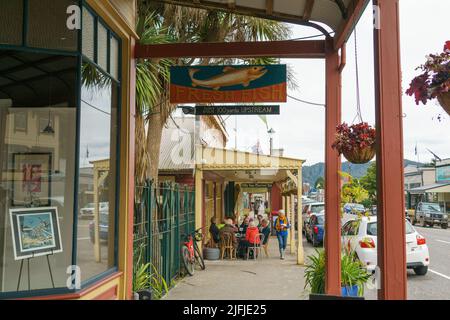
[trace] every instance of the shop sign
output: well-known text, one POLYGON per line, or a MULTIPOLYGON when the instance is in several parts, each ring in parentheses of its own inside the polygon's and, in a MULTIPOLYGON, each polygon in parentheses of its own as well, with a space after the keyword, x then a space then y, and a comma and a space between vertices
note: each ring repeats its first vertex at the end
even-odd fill
POLYGON ((443 166, 437 166, 436 169, 436 182, 450 182, 450 164, 443 166))
POLYGON ((170 74, 170 102, 175 104, 178 103, 260 103, 287 102, 287 78, 286 65, 236 65, 234 66, 177 66, 171 67, 170 74))
POLYGON ((198 115, 280 115, 280 106, 278 105, 223 105, 213 105, 209 106, 197 105, 195 108, 195 114, 198 115))

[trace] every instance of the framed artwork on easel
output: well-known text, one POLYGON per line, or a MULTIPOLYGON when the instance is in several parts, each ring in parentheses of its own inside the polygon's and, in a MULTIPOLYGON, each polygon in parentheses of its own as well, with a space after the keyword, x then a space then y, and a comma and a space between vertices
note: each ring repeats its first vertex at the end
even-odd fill
POLYGON ((20 206, 50 206, 51 190, 51 175, 52 157, 51 153, 15 153, 13 156, 13 165, 14 169, 13 182, 12 207, 20 206))
POLYGON ((12 236, 14 251, 14 256, 15 260, 19 260, 57 253, 63 251, 60 230, 57 207, 50 207, 44 208, 40 208, 10 209, 10 215, 12 236))

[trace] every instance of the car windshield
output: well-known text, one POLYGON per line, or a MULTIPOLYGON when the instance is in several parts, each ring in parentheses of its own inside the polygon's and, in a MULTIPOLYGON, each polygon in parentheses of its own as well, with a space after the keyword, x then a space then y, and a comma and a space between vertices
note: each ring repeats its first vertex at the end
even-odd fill
POLYGON ((349 208, 360 211, 364 211, 365 209, 363 205, 359 204, 349 204, 349 208))
POLYGON ((322 204, 320 205, 312 205, 311 207, 311 211, 314 213, 320 213, 323 209, 324 211, 324 205, 322 204))
MULTIPOLYGON (((367 235, 373 236, 377 236, 377 222, 372 222, 367 224, 367 235)), ((415 231, 411 224, 407 221, 405 221, 405 233, 407 234, 411 234, 415 232, 415 231)))
POLYGON ((324 224, 324 216, 322 215, 318 215, 317 218, 317 224, 322 225, 324 224))
POLYGON ((100 215, 100 224, 104 225, 108 225, 109 219, 108 219, 109 217, 107 213, 103 213, 101 214, 100 215))
POLYGON ((423 203, 423 209, 424 211, 441 212, 440 206, 438 204, 430 203, 423 203))

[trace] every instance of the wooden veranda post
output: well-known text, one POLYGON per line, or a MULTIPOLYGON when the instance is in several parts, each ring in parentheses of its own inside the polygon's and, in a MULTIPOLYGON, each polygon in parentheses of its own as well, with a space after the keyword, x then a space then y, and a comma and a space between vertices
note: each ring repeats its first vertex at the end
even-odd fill
POLYGON ((336 128, 341 122, 341 75, 339 71, 339 64, 340 60, 338 51, 334 49, 333 41, 327 41, 326 56, 326 109, 325 160, 325 212, 326 216, 325 223, 325 237, 324 246, 326 254, 326 293, 332 295, 341 295, 341 279, 340 246, 341 237, 340 230, 340 177, 338 172, 341 170, 341 160, 338 152, 331 147, 335 137, 336 128))
POLYGON ((376 121, 377 137, 377 186, 378 206, 377 210, 378 220, 378 265, 381 271, 381 287, 378 292, 379 299, 406 299, 407 295, 406 275, 405 220, 403 141, 402 119, 403 120, 402 104, 400 47, 399 42, 399 0, 375 0, 373 5, 377 6, 378 15, 374 33, 376 121))
POLYGON ((289 204, 288 208, 289 208, 290 211, 289 218, 291 226, 290 229, 290 253, 295 255, 296 251, 295 228, 295 211, 294 194, 290 194, 287 199, 289 204))
POLYGON ((297 256, 297 264, 302 265, 304 264, 304 254, 302 238, 302 228, 303 224, 302 219, 302 185, 303 187, 302 178, 302 170, 301 166, 298 170, 297 179, 297 233, 298 237, 297 256))

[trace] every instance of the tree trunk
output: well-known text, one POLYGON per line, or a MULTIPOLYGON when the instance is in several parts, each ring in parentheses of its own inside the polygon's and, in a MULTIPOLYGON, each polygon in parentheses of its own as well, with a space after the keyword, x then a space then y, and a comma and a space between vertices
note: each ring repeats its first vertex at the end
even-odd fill
POLYGON ((156 112, 149 115, 148 127, 147 140, 146 142, 147 146, 147 150, 149 157, 149 165, 147 169, 147 177, 154 181, 156 187, 158 183, 158 171, 159 165, 160 147, 162 135, 163 128, 162 117, 160 112, 156 112))

